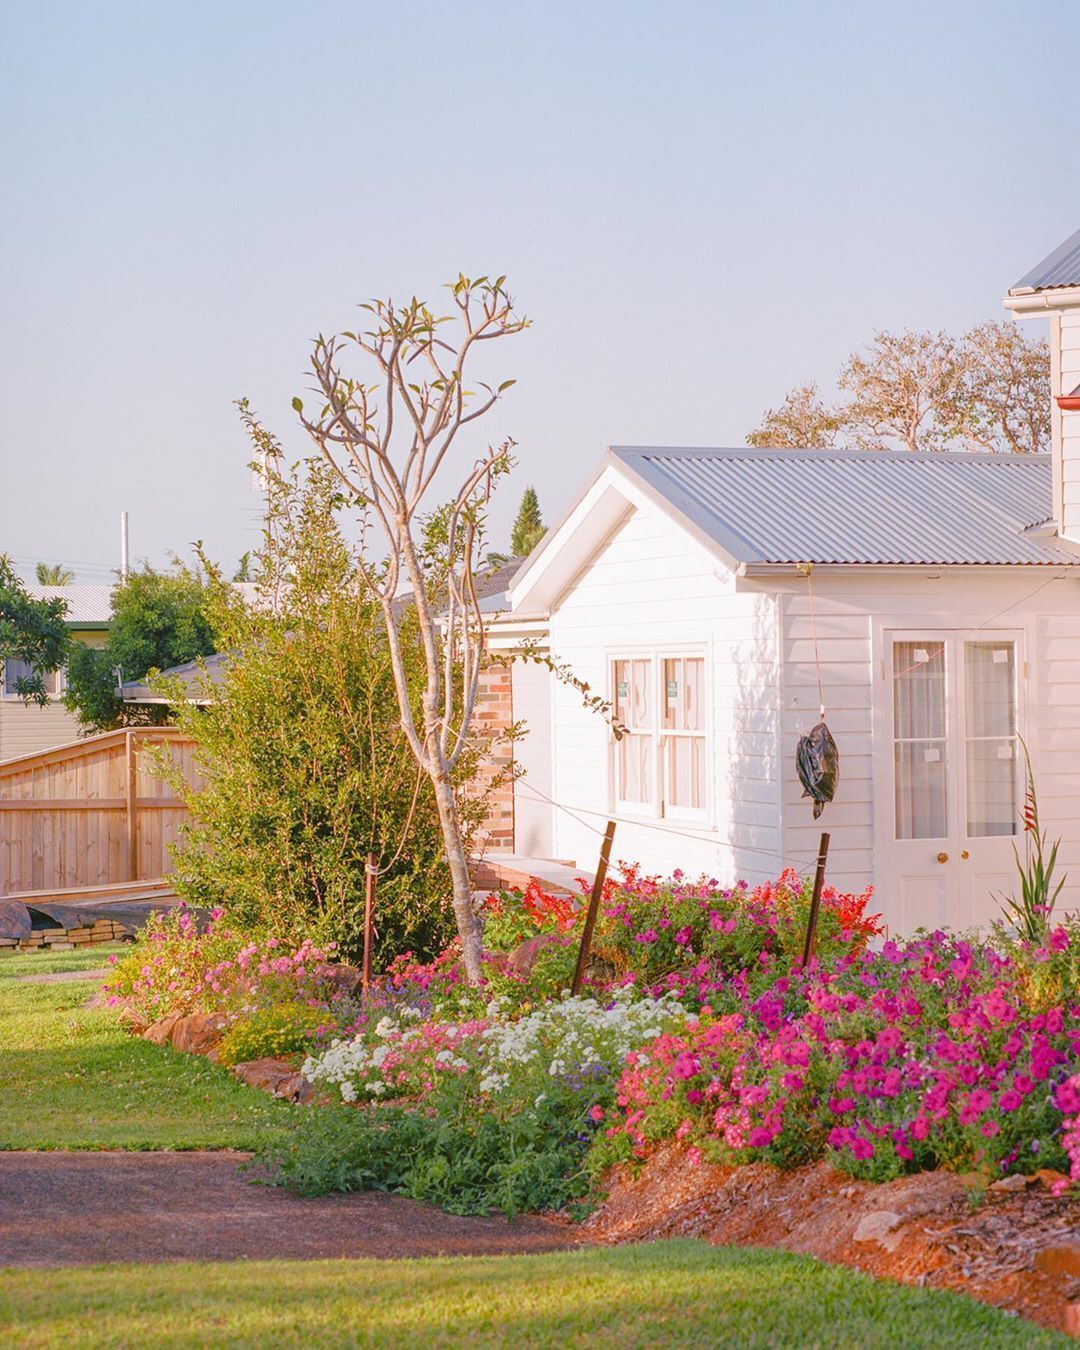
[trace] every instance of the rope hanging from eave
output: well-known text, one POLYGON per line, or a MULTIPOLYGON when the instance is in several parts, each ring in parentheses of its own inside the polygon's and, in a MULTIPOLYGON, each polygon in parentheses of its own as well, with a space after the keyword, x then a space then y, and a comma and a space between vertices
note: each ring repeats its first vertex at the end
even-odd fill
POLYGON ((798 564, 798 571, 806 578, 819 703, 819 720, 812 730, 799 739, 796 751, 796 771, 803 788, 803 795, 813 799, 813 814, 815 821, 820 817, 825 805, 834 799, 839 780, 839 751, 826 723, 826 711, 812 581, 813 563, 798 564))

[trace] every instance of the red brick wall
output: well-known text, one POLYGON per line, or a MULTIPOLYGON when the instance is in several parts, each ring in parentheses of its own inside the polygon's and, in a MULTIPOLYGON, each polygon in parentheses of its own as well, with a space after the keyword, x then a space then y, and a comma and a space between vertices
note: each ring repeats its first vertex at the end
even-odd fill
MULTIPOLYGON (((494 790, 488 815, 476 835, 474 850, 476 854, 513 852, 514 846, 514 792, 510 771, 513 765, 513 745, 504 741, 495 746, 478 771, 478 778, 485 785, 503 773, 507 780, 494 790)), ((474 716, 474 726, 485 731, 505 730, 513 724, 513 707, 511 673, 509 665, 490 663, 481 672, 474 716)))

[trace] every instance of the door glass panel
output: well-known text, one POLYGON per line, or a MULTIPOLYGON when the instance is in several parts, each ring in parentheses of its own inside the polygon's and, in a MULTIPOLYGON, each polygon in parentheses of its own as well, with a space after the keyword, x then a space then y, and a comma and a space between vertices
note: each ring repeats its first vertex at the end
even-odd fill
POLYGON ((1008 836, 1018 832, 1018 803, 1015 644, 1011 641, 981 641, 964 643, 967 794, 966 823, 968 837, 1008 836))
POLYGON ((704 740, 696 736, 673 736, 666 739, 667 773, 669 805, 696 810, 704 809, 704 740))
POLYGON ((904 641, 893 644, 895 831, 897 839, 945 838, 948 834, 947 799, 948 777, 946 727, 946 668, 944 643, 930 639, 916 642, 904 641))
POLYGON ((649 787, 652 777, 652 742, 650 736, 631 734, 623 736, 616 744, 616 752, 618 768, 618 796, 622 801, 634 803, 648 803, 650 799, 649 787))

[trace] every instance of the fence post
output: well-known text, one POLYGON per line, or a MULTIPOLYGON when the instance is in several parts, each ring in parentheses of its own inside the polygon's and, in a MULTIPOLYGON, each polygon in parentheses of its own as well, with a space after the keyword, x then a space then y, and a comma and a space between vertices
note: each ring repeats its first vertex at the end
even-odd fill
POLYGON ((820 839, 816 869, 802 962, 802 969, 807 968, 813 949, 830 839, 829 832, 823 832, 820 839))
POLYGON ((586 969, 598 907, 607 873, 615 828, 615 821, 608 820, 601 848, 598 868, 590 897, 576 965, 571 988, 571 995, 578 995, 586 969))
POLYGON ((371 969, 373 925, 373 915, 376 879, 378 874, 377 859, 375 853, 368 853, 365 868, 365 905, 362 968, 362 996, 366 998, 371 978, 371 969))
POLYGON ((139 864, 138 851, 138 770, 135 746, 135 732, 129 728, 125 733, 125 750, 126 780, 125 797, 127 832, 129 881, 137 881, 139 864))

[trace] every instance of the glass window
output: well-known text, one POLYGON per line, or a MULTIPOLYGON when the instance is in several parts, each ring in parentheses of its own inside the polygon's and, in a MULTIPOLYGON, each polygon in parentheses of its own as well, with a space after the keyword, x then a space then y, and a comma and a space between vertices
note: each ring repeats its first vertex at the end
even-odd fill
POLYGON ((662 660, 662 680, 665 780, 665 805, 683 809, 700 810, 705 809, 705 756, 702 696, 704 677, 704 659, 699 657, 675 657, 662 660))
POLYGON ((972 641, 964 644, 965 687, 965 724, 967 787, 966 824, 969 838, 1014 835, 1018 829, 1017 772, 1016 667, 1015 644, 1011 641, 972 641))
MULTIPOLYGON (((6 697, 21 698, 18 687, 18 681, 32 679, 34 672, 29 663, 15 658, 9 658, 3 662, 3 692, 6 697)), ((61 694, 66 686, 63 671, 46 673, 43 678, 46 692, 53 696, 61 694)))
POLYGON ((926 640, 913 642, 905 641, 893 643, 895 830, 897 839, 945 838, 948 834, 947 795, 948 787, 945 644, 926 640))
POLYGON ((639 804, 649 804, 652 800, 654 726, 651 706, 652 662, 648 659, 628 659, 614 662, 615 714, 627 731, 616 743, 616 795, 619 800, 639 804))

